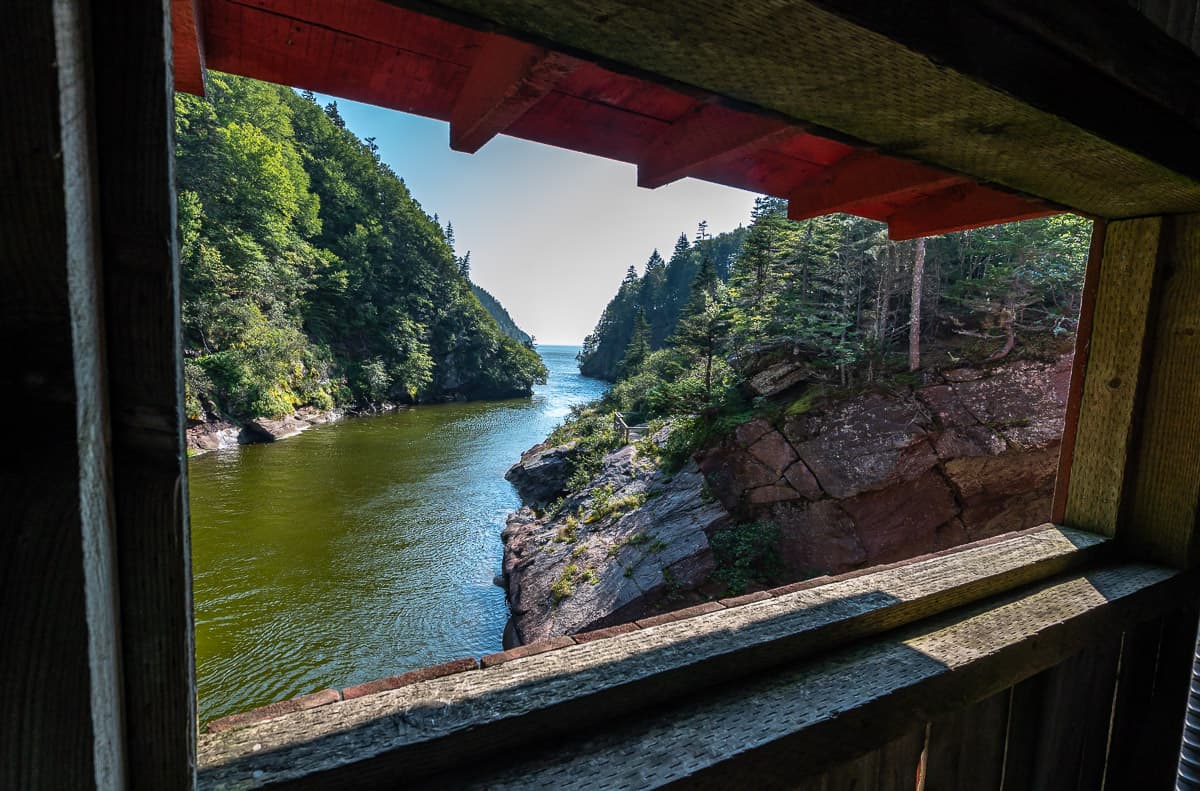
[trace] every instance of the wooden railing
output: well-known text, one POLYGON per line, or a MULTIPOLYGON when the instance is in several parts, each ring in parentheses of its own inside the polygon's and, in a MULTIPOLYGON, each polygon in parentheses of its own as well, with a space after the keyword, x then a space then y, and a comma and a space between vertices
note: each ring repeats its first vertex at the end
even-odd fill
POLYGON ((1177 754, 1198 596, 1194 575, 1163 567, 1117 561, 1105 538, 1048 526, 900 563, 724 602, 687 617, 552 641, 498 663, 201 737, 199 785, 204 789, 326 783, 365 785, 403 781, 422 787, 650 788, 682 783, 690 787, 891 788, 1082 788, 1169 787, 1177 754))
POLYGON ((641 424, 629 425, 626 420, 626 416, 620 412, 614 412, 614 428, 621 438, 622 444, 625 445, 644 437, 649 428, 648 424, 641 424))

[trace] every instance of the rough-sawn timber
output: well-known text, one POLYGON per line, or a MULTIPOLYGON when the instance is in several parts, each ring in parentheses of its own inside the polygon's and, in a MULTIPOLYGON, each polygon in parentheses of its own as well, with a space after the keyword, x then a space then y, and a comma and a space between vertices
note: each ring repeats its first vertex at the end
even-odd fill
POLYGON ((599 723, 634 710, 695 694, 698 690, 799 659, 814 652, 885 631, 1094 562, 1105 548, 1104 540, 1091 534, 1045 526, 1013 537, 764 600, 607 639, 580 644, 499 665, 270 720, 247 728, 200 737, 200 788, 256 787, 308 779, 319 783, 320 772, 344 771, 355 762, 355 776, 383 779, 400 771, 409 779, 459 765, 462 755, 482 756, 556 734, 569 722, 599 723))

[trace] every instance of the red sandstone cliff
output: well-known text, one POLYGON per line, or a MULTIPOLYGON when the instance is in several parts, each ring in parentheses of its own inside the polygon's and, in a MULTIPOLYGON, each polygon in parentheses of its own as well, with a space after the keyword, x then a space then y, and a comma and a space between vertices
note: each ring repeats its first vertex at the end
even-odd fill
POLYGON ((505 575, 516 634, 523 643, 616 623, 721 594, 708 579, 714 568, 708 537, 734 523, 769 521, 779 528, 778 552, 783 566, 779 583, 898 560, 1048 521, 1071 366, 1069 354, 1053 362, 1015 361, 984 369, 966 368, 931 374, 925 385, 892 392, 876 391, 817 403, 803 413, 747 422, 675 476, 666 476, 628 446, 609 455, 602 473, 587 489, 572 494, 557 516, 538 518, 527 508, 513 515, 505 532, 505 575), (604 513, 613 501, 626 506, 604 513))

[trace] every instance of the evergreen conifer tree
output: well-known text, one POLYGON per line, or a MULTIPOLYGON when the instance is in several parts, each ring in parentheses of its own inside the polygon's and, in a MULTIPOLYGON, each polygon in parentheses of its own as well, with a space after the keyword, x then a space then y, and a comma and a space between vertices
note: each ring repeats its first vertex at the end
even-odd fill
POLYGON ((623 379, 636 375, 640 370, 651 351, 650 342, 650 326, 646 319, 644 310, 638 309, 635 317, 630 341, 626 348, 625 354, 620 364, 619 376, 623 379))

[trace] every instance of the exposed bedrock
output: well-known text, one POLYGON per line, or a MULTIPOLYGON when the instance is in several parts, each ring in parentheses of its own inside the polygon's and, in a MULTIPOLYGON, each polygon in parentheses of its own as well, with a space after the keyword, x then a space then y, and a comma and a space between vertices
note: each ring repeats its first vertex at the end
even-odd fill
MULTIPOLYGON (((779 527, 778 553, 787 579, 798 579, 894 561, 1048 521, 1072 361, 1068 354, 1052 362, 1015 361, 984 368, 962 368, 934 375, 932 384, 896 392, 871 391, 818 403, 802 413, 747 422, 673 476, 665 475, 630 446, 608 455, 601 473, 586 490, 569 495, 555 514, 539 518, 527 507, 511 515, 505 533, 504 571, 516 634, 523 643, 605 626, 692 603, 715 590, 708 578, 715 568, 708 536, 732 524, 768 520, 779 527)), ((538 446, 514 468, 545 466, 550 449, 538 446)))

